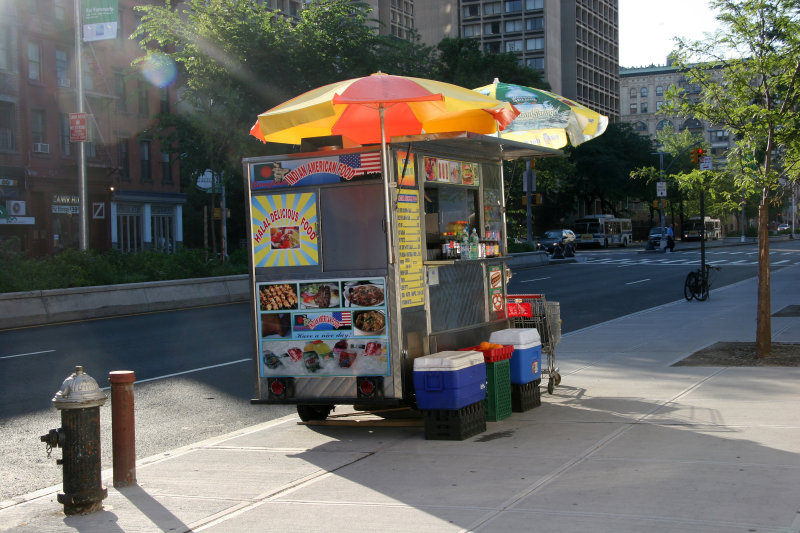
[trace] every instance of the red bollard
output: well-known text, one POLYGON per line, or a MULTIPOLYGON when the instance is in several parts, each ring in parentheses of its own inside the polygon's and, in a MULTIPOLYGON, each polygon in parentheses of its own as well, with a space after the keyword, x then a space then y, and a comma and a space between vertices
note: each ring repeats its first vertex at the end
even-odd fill
POLYGON ((113 485, 118 488, 136 484, 135 433, 134 412, 134 389, 135 373, 131 371, 112 371, 109 375, 109 381, 111 385, 112 429, 113 485))

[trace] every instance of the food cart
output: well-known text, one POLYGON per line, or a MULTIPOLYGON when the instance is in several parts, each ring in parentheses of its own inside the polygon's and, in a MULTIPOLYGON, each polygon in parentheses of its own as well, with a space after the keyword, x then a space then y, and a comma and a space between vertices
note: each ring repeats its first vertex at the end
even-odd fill
POLYGON ((506 311, 506 242, 502 160, 557 155, 558 151, 470 132, 395 137, 386 146, 383 166, 381 146, 342 148, 336 138, 307 139, 302 153, 244 159, 250 237, 255 403, 296 404, 302 420, 325 419, 335 405, 355 405, 359 410, 414 405, 413 360, 419 356, 476 345, 510 324, 506 311), (473 240, 467 244, 461 242, 465 231, 473 240))

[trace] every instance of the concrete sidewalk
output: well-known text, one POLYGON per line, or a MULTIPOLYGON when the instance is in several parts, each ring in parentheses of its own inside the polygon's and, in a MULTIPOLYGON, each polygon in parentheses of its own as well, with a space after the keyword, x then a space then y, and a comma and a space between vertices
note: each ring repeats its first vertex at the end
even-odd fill
MULTIPOLYGON (((713 291, 708 302, 675 302, 565 335, 555 351, 563 379, 553 395, 543 394, 541 407, 489 424, 486 432, 465 441, 426 441, 421 427, 327 427, 298 425, 294 415, 138 462, 138 486, 117 490, 111 487, 111 471, 103 473, 110 491, 102 512, 66 518, 56 500, 57 486, 26 497, 26 501, 0 510, 0 530, 28 532, 199 531, 224 532, 482 531, 637 532, 800 532, 800 368, 671 367, 673 363, 716 341, 754 341, 756 280, 752 279, 713 291)), ((772 273, 772 312, 800 303, 800 267, 789 267, 772 273)), ((800 317, 772 317, 774 341, 800 343, 800 317)))

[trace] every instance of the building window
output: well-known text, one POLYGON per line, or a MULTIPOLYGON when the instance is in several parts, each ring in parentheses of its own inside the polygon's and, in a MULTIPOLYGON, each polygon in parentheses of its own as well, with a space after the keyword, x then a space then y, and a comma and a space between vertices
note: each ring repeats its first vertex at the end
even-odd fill
POLYGON ((152 182, 152 178, 150 160, 150 155, 151 141, 140 141, 140 178, 141 182, 152 182))
POLYGON ((644 113, 648 113, 648 103, 646 102, 641 102, 640 107, 640 112, 644 114, 644 113))
POLYGON ((12 49, 12 38, 13 32, 11 27, 7 26, 0 27, 0 70, 7 71, 13 70, 12 49))
POLYGON ((484 5, 484 15, 498 15, 502 13, 502 7, 500 2, 490 2, 485 4, 484 5))
POLYGON ((514 20, 510 21, 505 21, 505 33, 516 32, 522 32, 523 24, 522 20, 514 20))
POLYGON ((28 45, 28 76, 30 80, 38 81, 42 81, 41 62, 41 49, 39 43, 29 42, 28 45))
POLYGON ((290 16, 294 17, 298 17, 299 7, 298 2, 290 0, 290 16))
POLYGON ((161 163, 162 183, 167 184, 171 184, 173 183, 171 170, 170 157, 168 152, 161 152, 161 163))
POLYGON ((642 87, 640 91, 640 93, 641 97, 646 98, 648 95, 648 91, 647 87, 642 87))
POLYGON ((526 39, 526 48, 528 51, 537 50, 544 50, 544 38, 539 37, 539 38, 526 39))
POLYGON ((126 82, 124 74, 120 73, 115 73, 114 76, 115 80, 116 94, 117 98, 116 105, 118 111, 120 112, 127 113, 127 95, 126 82))
POLYGON ((630 97, 633 98, 637 98, 638 94, 637 90, 635 88, 631 88, 630 91, 630 97))
POLYGON ((94 74, 93 70, 91 66, 86 60, 85 55, 82 59, 82 71, 83 89, 89 91, 94 90, 94 74))
POLYGON ((718 130, 714 132, 712 132, 712 141, 719 142, 725 142, 729 140, 729 135, 727 131, 725 130, 718 130))
POLYGON ((544 0, 526 0, 525 5, 526 10, 541 9, 543 9, 543 6, 544 0))
POLYGON ((538 17, 534 18, 530 18, 526 20, 526 31, 536 31, 544 29, 543 17, 538 17))
POLYGON ((15 137, 15 108, 14 104, 7 102, 0 102, 0 150, 15 150, 16 146, 15 137))
POLYGON ((640 121, 633 123, 633 130, 639 132, 647 132, 648 128, 645 122, 640 121))
POLYGON ((141 216, 139 206, 119 205, 117 209, 117 242, 121 251, 126 252, 136 252, 142 250, 141 225, 141 216))
POLYGON ((638 107, 636 103, 632 103, 634 104, 630 104, 630 113, 632 114, 636 114, 637 112, 638 107))
POLYGON ((492 22, 484 24, 484 35, 496 35, 500 34, 500 22, 492 22))
POLYGON ((497 41, 491 42, 484 43, 484 53, 489 54, 499 54, 501 49, 501 42, 497 41))
POLYGON ((130 181, 130 166, 128 144, 129 140, 125 137, 119 137, 117 145, 119 172, 119 178, 123 181, 130 181))
POLYGON ((98 139, 97 124, 92 115, 87 118, 87 141, 82 143, 84 151, 85 157, 89 159, 97 158, 97 148, 96 139, 98 139))
POLYGON ((175 251, 175 246, 173 230, 173 224, 174 218, 171 212, 172 208, 156 207, 154 205, 151 217, 151 234, 153 250, 164 253, 171 253, 175 251))
POLYGON ((544 58, 530 58, 526 60, 527 66, 534 69, 539 70, 544 70, 544 58))
POLYGON ((66 0, 54 0, 54 15, 55 19, 62 22, 66 20, 67 8, 66 4, 66 0))
POLYGON ((657 106, 656 109, 658 111, 660 111, 664 104, 664 102, 662 101, 657 101, 656 106, 657 106))
POLYGON ((60 49, 56 49, 55 54, 56 72, 57 84, 61 87, 69 87, 70 83, 68 69, 68 54, 66 50, 60 49))
POLYGON ((139 80, 138 85, 138 107, 139 115, 146 117, 149 116, 148 86, 144 80, 139 80))
POLYGON ((513 40, 505 42, 505 52, 521 52, 523 49, 523 42, 520 38, 520 40, 513 40))
POLYGON ((160 89, 160 112, 164 114, 170 113, 169 91, 170 90, 166 87, 160 89))
POLYGON ((464 26, 464 30, 463 37, 474 37, 481 35, 480 27, 481 28, 480 24, 472 24, 464 26))
POLYGON ((46 143, 45 111, 41 110, 31 110, 31 139, 32 143, 46 143))
POLYGON ((660 131, 666 127, 674 128, 674 126, 671 121, 667 120, 661 120, 656 126, 656 131, 660 131))
POLYGON ((657 86, 656 89, 656 95, 659 96, 663 96, 663 87, 661 86, 657 86))
POLYGON ((462 7, 462 17, 465 18, 476 17, 480 15, 479 4, 474 4, 470 5, 462 7))
POLYGON ((59 128, 60 148, 62 156, 70 156, 71 154, 70 127, 68 114, 62 113, 59 117, 59 128))
POLYGON ((510 13, 519 12, 522 10, 522 0, 506 0, 504 7, 506 13, 510 13))

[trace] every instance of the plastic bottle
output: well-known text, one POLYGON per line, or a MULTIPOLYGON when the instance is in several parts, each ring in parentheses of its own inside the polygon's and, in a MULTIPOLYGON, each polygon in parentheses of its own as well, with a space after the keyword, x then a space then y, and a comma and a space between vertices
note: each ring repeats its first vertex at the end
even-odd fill
POLYGON ((473 227, 471 233, 469 237, 469 259, 478 259, 479 255, 479 237, 476 228, 473 227))
POLYGON ((469 255, 469 236, 467 226, 465 225, 462 230, 460 248, 460 253, 461 259, 468 259, 469 255))

